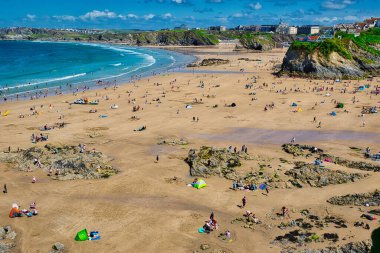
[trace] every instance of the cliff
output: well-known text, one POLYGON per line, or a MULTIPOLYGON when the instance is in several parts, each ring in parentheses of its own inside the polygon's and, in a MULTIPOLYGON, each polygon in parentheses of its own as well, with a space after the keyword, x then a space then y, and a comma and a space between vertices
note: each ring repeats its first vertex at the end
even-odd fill
POLYGON ((220 40, 235 40, 240 42, 240 48, 263 51, 269 50, 273 48, 278 44, 285 42, 290 42, 294 39, 290 36, 275 34, 247 32, 245 31, 222 31, 192 30, 188 31, 180 30, 156 31, 131 31, 109 30, 77 31, 61 30, 38 28, 6 28, 0 30, 0 39, 7 40, 34 40, 57 41, 73 41, 88 42, 111 43, 121 43, 129 45, 159 45, 200 46, 217 45, 220 40))
POLYGON ((322 42, 294 42, 286 53, 281 69, 280 74, 286 74, 292 76, 299 76, 326 79, 333 79, 337 78, 350 79, 362 78, 371 75, 376 75, 380 74, 380 52, 379 48, 380 42, 380 29, 373 29, 364 32, 356 38, 352 35, 340 33, 334 39, 327 39, 322 42))
POLYGON ((205 31, 197 30, 185 31, 181 30, 177 31, 162 31, 140 32, 130 32, 98 31, 90 33, 91 34, 86 33, 62 30, 30 28, 10 28, 8 29, 0 29, 0 39, 17 40, 32 40, 61 41, 72 41, 95 42, 118 43, 122 43, 130 45, 180 45, 184 46, 197 45, 215 45, 220 42, 216 36, 209 34, 205 31))

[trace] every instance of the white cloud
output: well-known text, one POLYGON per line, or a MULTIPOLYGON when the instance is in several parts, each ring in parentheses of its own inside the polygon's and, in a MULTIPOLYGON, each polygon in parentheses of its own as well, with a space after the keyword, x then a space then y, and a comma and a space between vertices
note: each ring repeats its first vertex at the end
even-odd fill
POLYGON ((255 10, 259 10, 262 9, 262 5, 258 2, 255 4, 251 3, 250 5, 249 3, 249 7, 255 10))
POLYGON ((137 19, 139 17, 137 15, 133 14, 128 14, 127 17, 129 18, 133 18, 137 19))
POLYGON ((144 15, 143 17, 145 20, 149 20, 154 18, 156 16, 153 14, 146 14, 148 15, 144 15))
POLYGON ((173 15, 170 13, 166 13, 162 15, 162 18, 165 19, 169 19, 173 18, 173 15))
POLYGON ((29 21, 35 21, 35 20, 37 16, 33 14, 27 14, 26 17, 29 21))
POLYGON ((339 10, 346 8, 347 6, 355 3, 355 1, 351 0, 327 0, 322 3, 322 7, 326 9, 339 10))
POLYGON ((337 21, 339 19, 336 17, 323 17, 319 18, 316 18, 315 21, 323 23, 329 23, 337 21))
POLYGON ((93 21, 94 21, 100 18, 103 19, 109 19, 122 18, 125 16, 119 15, 118 15, 114 12, 112 12, 106 9, 105 11, 94 10, 85 14, 79 17, 83 20, 86 21, 90 20, 93 21))
POLYGON ((62 15, 60 16, 53 16, 53 18, 57 19, 59 21, 76 21, 77 19, 78 18, 70 15, 62 15))
POLYGON ((359 20, 359 18, 355 16, 349 15, 350 16, 345 16, 343 19, 347 21, 354 21, 359 20))

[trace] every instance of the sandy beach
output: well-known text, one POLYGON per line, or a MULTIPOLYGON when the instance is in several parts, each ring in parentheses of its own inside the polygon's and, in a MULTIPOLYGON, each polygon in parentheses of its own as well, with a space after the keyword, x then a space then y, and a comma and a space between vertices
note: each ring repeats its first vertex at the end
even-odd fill
POLYGON ((380 225, 377 221, 370 221, 359 218, 362 214, 377 207, 331 205, 326 202, 329 198, 348 194, 372 192, 380 188, 380 173, 349 168, 332 163, 324 162, 326 168, 350 173, 369 174, 364 178, 351 182, 321 187, 306 186, 299 188, 289 185, 286 171, 292 169, 295 161, 314 163, 314 157, 296 157, 283 151, 281 145, 295 139, 295 143, 315 146, 331 154, 351 160, 380 165, 380 163, 365 158, 362 151, 369 146, 374 154, 380 151, 380 122, 378 114, 362 114, 362 106, 380 106, 380 97, 370 93, 380 82, 379 76, 370 80, 330 81, 277 77, 272 74, 281 63, 286 51, 279 49, 261 53, 235 52, 232 45, 221 45, 214 47, 182 48, 201 59, 218 58, 229 60, 227 64, 190 68, 185 71, 172 72, 149 77, 114 88, 92 90, 81 93, 47 97, 43 99, 0 103, 0 112, 10 111, 8 115, 0 117, 0 151, 4 152, 43 146, 47 144, 73 145, 86 144, 86 150, 96 149, 112 159, 111 164, 120 171, 110 178, 87 180, 53 180, 45 171, 33 166, 30 172, 21 171, 4 162, 0 163, 0 185, 7 184, 8 194, 2 194, 0 205, 0 226, 11 225, 18 235, 14 252, 48 252, 57 240, 64 244, 67 252, 190 252, 279 253, 284 247, 273 242, 275 238, 292 230, 279 228, 280 223, 303 217, 300 212, 305 209, 321 217, 330 215, 344 219, 348 227, 336 229, 333 225, 312 229, 319 234, 336 232, 339 236, 337 243, 327 240, 311 243, 306 246, 287 245, 302 249, 341 245, 370 239, 371 231, 380 225), (231 190, 232 180, 217 176, 204 177, 208 187, 197 189, 187 186, 196 178, 189 175, 189 166, 185 161, 190 149, 199 150, 201 146, 221 148, 236 147, 240 150, 241 145, 246 145, 250 156, 237 170, 241 174, 260 171, 266 175, 279 175, 279 182, 269 186, 269 195, 260 190, 254 191, 231 190), (12 203, 26 207, 35 200, 39 214, 33 217, 8 218, 12 203), (76 233, 84 228, 100 231, 102 238, 98 241, 78 242, 74 240, 76 233), (251 229, 234 220, 242 217, 248 209, 262 222, 251 229), (204 225, 212 210, 220 227, 209 234, 198 233, 198 229, 204 225), (188 145, 158 145, 160 139, 171 140, 187 139, 188 145), (99 105, 78 105, 69 103, 85 97, 91 100, 99 100, 99 105), (59 122, 68 123, 62 128, 41 132, 38 128, 59 122), (48 141, 31 143, 31 134, 48 134, 48 141), (284 205, 289 209, 290 218, 276 216, 284 205), (227 230, 231 232, 232 240, 223 240, 217 236, 227 230), (356 221, 368 222, 370 229, 353 226, 356 221), (238 208, 244 195, 247 199, 246 207, 238 208), (368 84, 370 88, 353 93, 360 86, 368 84), (335 108, 338 102, 344 103, 344 108, 335 108), (207 245, 211 248, 202 250, 200 245, 207 245), (145 126, 145 131, 133 131, 145 126), (37 183, 32 183, 32 177, 36 177, 37 183), (138 106, 140 110, 133 112, 133 108, 138 106), (97 113, 88 113, 92 109, 96 109, 97 113), (119 108, 110 109, 115 103, 119 108), (33 116, 31 108, 38 112, 33 116), (281 162, 280 157, 289 163, 281 162), (336 116, 329 115, 334 111, 336 116))

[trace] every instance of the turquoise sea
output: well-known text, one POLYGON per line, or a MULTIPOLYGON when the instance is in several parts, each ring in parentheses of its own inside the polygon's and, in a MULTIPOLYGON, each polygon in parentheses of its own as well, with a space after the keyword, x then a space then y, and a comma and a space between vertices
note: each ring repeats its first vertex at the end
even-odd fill
POLYGON ((8 96, 18 94, 25 97, 40 93, 50 93, 80 89, 85 86, 94 87, 99 84, 106 85, 113 85, 128 81, 137 76, 144 76, 161 73, 173 69, 182 67, 196 59, 192 56, 164 50, 104 44, 47 42, 11 41, 0 41, 0 96, 8 96))

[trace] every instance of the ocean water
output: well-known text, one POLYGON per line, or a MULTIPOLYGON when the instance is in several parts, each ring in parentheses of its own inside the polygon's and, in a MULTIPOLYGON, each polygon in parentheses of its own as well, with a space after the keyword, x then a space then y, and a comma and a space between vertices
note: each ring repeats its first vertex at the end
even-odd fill
POLYGON ((85 86, 93 87, 100 83, 105 84, 119 84, 123 82, 129 81, 134 77, 142 75, 143 76, 165 72, 175 68, 181 68, 190 62, 194 61, 194 57, 174 52, 170 52, 165 50, 102 44, 46 42, 12 41, 0 41, 0 95, 5 96, 20 94, 32 94, 38 92, 46 92, 63 91, 85 86))

